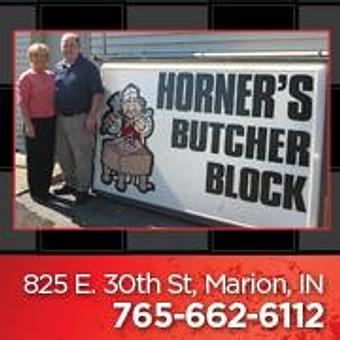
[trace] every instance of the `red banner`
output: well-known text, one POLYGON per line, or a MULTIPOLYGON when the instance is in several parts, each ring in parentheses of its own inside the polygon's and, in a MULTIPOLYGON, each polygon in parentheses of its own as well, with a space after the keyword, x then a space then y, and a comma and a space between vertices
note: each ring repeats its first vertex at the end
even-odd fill
POLYGON ((0 256, 0 277, 1 283, 0 308, 1 339, 47 339, 51 340, 72 339, 211 339, 321 339, 340 339, 340 256, 119 256, 0 256))

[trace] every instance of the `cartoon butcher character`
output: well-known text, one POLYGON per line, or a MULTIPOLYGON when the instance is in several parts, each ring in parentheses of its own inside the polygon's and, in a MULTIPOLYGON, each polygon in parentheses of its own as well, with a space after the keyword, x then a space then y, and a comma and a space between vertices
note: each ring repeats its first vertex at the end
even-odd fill
POLYGON ((121 136, 124 139, 128 139, 136 141, 140 141, 144 145, 144 133, 146 126, 144 120, 140 114, 143 106, 145 107, 145 101, 140 97, 138 93, 138 89, 133 85, 129 85, 122 93, 122 111, 123 115, 122 119, 121 136))
POLYGON ((114 93, 109 99, 107 103, 110 109, 105 113, 102 119, 101 130, 101 135, 109 135, 113 137, 103 141, 102 160, 102 181, 108 185, 115 180, 115 188, 120 192, 125 192, 128 184, 133 183, 141 193, 145 193, 154 189, 154 184, 148 179, 152 172, 153 162, 153 155, 146 145, 146 141, 152 134, 154 125, 153 118, 153 109, 147 107, 146 101, 140 94, 139 88, 130 82, 121 92, 114 93))

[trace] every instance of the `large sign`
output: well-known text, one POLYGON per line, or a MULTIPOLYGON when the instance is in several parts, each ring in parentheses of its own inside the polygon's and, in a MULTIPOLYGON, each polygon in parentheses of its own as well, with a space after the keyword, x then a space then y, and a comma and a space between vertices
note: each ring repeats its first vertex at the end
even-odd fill
POLYGON ((325 111, 326 65, 320 62, 299 63, 287 62, 226 62, 172 63, 131 62, 104 64, 102 68, 103 83, 108 93, 106 107, 98 125, 93 184, 96 190, 136 200, 143 203, 234 225, 268 227, 314 227, 318 225, 320 198, 320 186, 323 160, 325 111))

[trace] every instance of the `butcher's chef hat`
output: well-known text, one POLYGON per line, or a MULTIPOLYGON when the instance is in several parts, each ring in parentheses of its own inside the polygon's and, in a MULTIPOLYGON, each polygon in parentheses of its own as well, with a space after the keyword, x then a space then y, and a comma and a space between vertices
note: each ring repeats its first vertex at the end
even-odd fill
POLYGON ((122 90, 121 94, 121 98, 122 100, 135 99, 140 97, 139 90, 134 84, 130 83, 122 90))

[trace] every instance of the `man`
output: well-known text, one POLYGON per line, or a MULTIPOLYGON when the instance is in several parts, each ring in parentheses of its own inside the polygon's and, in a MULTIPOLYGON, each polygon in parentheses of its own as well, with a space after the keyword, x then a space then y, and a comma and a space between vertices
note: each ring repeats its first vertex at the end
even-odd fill
POLYGON ((55 96, 57 115, 57 156, 61 166, 65 182, 63 187, 54 191, 55 195, 61 195, 74 194, 76 198, 76 203, 81 204, 86 203, 89 197, 89 190, 91 182, 92 160, 94 141, 94 137, 96 126, 96 117, 102 107, 104 90, 98 69, 94 64, 83 56, 80 52, 79 36, 74 33, 65 33, 61 39, 61 51, 63 55, 63 59, 55 66, 56 86, 56 98, 55 96))

